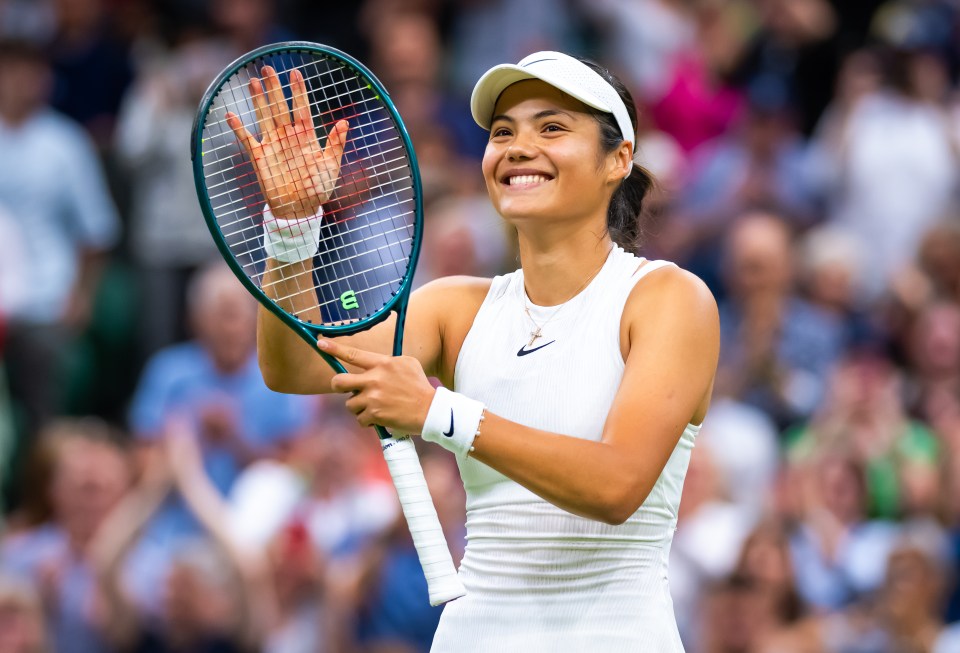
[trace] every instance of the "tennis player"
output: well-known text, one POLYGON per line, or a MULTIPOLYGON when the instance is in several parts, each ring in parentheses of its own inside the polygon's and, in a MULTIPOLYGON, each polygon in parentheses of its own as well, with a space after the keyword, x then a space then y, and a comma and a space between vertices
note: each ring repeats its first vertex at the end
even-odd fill
MULTIPOLYGON (((354 393, 345 403, 361 423, 419 435, 456 453, 467 495, 467 548, 459 571, 468 594, 446 606, 433 645, 434 652, 682 652, 668 587, 667 562, 689 456, 709 402, 718 357, 719 327, 715 301, 701 280, 669 263, 634 256, 643 199, 653 180, 633 162, 637 111, 624 85, 605 69, 559 53, 538 51, 517 64, 492 67, 477 83, 471 101, 473 118, 491 133, 481 167, 492 204, 518 232, 521 270, 492 279, 443 278, 414 292, 407 317, 403 357, 388 357, 394 326, 389 322, 358 335, 318 341, 318 347, 344 362, 350 373, 335 375, 319 357, 304 353, 305 344, 269 312, 261 309, 258 335, 261 366, 268 384, 276 390, 300 393, 354 393), (444 386, 435 390, 427 377, 438 377, 444 386)), ((342 151, 347 126, 332 128, 327 148, 342 151)), ((296 200, 277 191, 266 200, 278 208, 296 200)), ((296 167, 295 154, 278 153, 276 167, 296 167)), ((334 171, 339 154, 329 157, 334 171)))

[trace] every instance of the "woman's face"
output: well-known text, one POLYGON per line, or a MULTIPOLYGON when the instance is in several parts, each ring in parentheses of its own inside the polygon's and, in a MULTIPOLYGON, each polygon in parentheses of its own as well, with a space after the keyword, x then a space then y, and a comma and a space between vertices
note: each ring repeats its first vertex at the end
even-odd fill
POLYGON ((605 224, 607 207, 613 191, 626 174, 630 148, 625 144, 613 154, 604 154, 601 149, 600 126, 582 103, 539 80, 526 80, 509 86, 497 101, 482 167, 489 195, 494 206, 501 216, 520 228, 527 221, 597 220, 605 224))

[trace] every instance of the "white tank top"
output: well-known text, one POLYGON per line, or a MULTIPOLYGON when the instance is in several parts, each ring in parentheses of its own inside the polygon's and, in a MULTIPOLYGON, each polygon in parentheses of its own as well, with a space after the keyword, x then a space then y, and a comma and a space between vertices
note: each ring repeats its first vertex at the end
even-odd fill
MULTIPOLYGON (((484 464, 468 456, 460 468, 467 496, 467 548, 459 571, 468 595, 446 606, 432 650, 465 652, 502 650, 586 652, 645 651, 668 653, 682 651, 667 583, 667 564, 685 472, 699 426, 688 425, 645 503, 622 525, 610 525, 565 512, 484 464)), ((622 312, 631 289, 643 276, 670 263, 661 260, 647 263, 615 246, 601 270, 583 291, 560 307, 537 307, 526 299, 522 270, 495 278, 462 346, 455 369, 455 390, 483 402, 492 413, 526 426, 598 442, 624 371, 619 335, 622 312), (523 309, 527 305, 543 336, 529 344, 535 326, 523 309)))

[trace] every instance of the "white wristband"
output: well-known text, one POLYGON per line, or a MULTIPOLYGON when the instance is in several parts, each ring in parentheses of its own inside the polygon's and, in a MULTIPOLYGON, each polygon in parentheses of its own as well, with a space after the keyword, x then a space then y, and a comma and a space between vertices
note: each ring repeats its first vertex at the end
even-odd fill
POLYGON ((451 391, 443 387, 438 387, 432 401, 423 427, 422 438, 427 441, 436 443, 454 453, 461 462, 471 450, 474 440, 478 434, 485 407, 483 403, 451 391))
POLYGON ((285 219, 274 217, 267 203, 263 210, 264 239, 263 244, 267 256, 283 263, 294 263, 310 259, 317 253, 318 248, 323 212, 321 207, 315 215, 300 219, 285 219))

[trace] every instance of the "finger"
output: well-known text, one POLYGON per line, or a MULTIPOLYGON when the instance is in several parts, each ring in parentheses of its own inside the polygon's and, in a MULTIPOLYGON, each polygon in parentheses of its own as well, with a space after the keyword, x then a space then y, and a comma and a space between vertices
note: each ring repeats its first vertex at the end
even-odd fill
POLYGON ((368 385, 369 380, 365 375, 361 374, 341 373, 332 377, 330 384, 332 390, 339 393, 354 392, 360 392, 368 385))
POLYGON ((274 121, 274 124, 278 126, 291 124, 290 111, 282 87, 278 74, 271 66, 263 66, 262 71, 268 95, 268 106, 274 121))
POLYGON ((347 400, 344 405, 353 415, 358 415, 366 409, 366 399, 354 394, 347 400))
POLYGON ((359 424, 366 427, 370 427, 375 425, 376 423, 369 410, 365 410, 365 409, 356 413, 356 419, 359 424))
POLYGON ((226 121, 228 125, 234 133, 238 140, 244 148, 250 158, 255 158, 254 154, 259 143, 254 136, 250 133, 242 122, 238 115, 232 112, 227 112, 225 115, 226 121))
POLYGON ((272 117, 268 108, 263 86, 259 78, 251 78, 249 85, 249 91, 254 105, 261 136, 275 128, 272 117))
POLYGON ((349 128, 349 122, 346 120, 338 120, 331 129, 328 135, 326 146, 321 153, 321 157, 329 162, 334 163, 338 174, 341 161, 343 155, 347 140, 346 136, 349 128))
POLYGON ((320 338, 317 342, 318 348, 331 355, 343 362, 365 370, 387 361, 392 357, 363 350, 327 339, 320 338))
POLYGON ((312 130, 314 126, 309 105, 309 101, 308 94, 304 78, 300 70, 295 68, 291 70, 289 75, 292 94, 294 124, 301 126, 305 129, 312 130))

